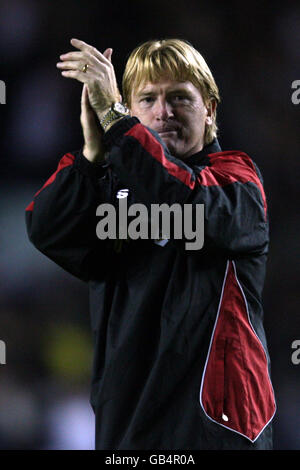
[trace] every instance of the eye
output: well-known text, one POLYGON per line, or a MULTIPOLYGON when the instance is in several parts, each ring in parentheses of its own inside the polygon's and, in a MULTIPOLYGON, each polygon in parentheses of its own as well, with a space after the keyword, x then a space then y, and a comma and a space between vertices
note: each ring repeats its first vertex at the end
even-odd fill
POLYGON ((173 97, 173 101, 177 102, 181 102, 188 99, 185 95, 177 94, 179 95, 174 95, 173 97))
POLYGON ((142 98, 140 101, 140 102, 145 103, 150 103, 154 101, 154 98, 150 96, 149 96, 142 98))

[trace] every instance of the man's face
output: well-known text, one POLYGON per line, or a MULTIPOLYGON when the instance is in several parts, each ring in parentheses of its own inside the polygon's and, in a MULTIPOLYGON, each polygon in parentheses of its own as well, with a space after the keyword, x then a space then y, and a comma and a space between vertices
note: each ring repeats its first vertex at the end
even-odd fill
POLYGON ((200 91, 189 81, 180 82, 165 78, 155 83, 148 82, 143 84, 138 88, 133 90, 131 97, 131 115, 136 117, 145 125, 156 131, 167 146, 171 154, 179 158, 184 159, 202 149, 204 144, 204 136, 205 126, 212 124, 211 115, 211 105, 207 108, 204 104, 200 91))

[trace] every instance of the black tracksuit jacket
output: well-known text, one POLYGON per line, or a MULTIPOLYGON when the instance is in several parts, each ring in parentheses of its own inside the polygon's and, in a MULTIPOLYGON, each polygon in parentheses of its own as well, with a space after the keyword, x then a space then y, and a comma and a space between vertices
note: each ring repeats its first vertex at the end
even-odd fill
POLYGON ((144 126, 134 117, 127 117, 114 124, 104 137, 107 151, 105 164, 92 164, 79 151, 68 153, 61 159, 55 172, 38 192, 26 209, 26 221, 29 238, 40 251, 66 270, 89 284, 91 319, 94 342, 94 359, 91 392, 91 402, 96 418, 96 449, 145 449, 171 450, 234 449, 272 449, 272 419, 275 412, 274 394, 269 374, 270 366, 263 324, 262 293, 268 247, 267 205, 260 173, 253 161, 241 151, 221 151, 217 140, 183 161, 171 156, 157 134, 144 126), (171 239, 163 246, 152 240, 100 240, 96 234, 97 217, 96 210, 102 202, 117 206, 120 189, 128 189, 127 204, 142 203, 151 211, 151 204, 204 204, 204 246, 197 250, 185 250, 185 240, 171 239))

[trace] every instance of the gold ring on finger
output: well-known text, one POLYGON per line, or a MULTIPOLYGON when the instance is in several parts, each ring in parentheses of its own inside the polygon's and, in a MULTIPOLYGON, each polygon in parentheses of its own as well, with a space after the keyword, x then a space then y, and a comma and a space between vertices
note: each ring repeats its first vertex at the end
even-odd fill
POLYGON ((82 68, 82 72, 85 73, 86 73, 88 68, 88 64, 85 64, 82 68))

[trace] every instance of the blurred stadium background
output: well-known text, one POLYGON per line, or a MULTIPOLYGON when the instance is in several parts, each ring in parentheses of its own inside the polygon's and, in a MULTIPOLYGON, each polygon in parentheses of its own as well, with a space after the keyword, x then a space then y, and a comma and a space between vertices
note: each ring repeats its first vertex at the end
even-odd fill
POLYGON ((300 339, 299 272, 299 181, 296 177, 300 150, 299 133, 300 107, 291 102, 291 83, 300 78, 300 4, 296 2, 261 1, 243 2, 140 0, 114 1, 0 0, 0 79, 6 82, 6 104, 0 107, 0 144, 1 166, 0 204, 1 210, 0 237, 0 339, 6 342, 6 365, 0 365, 0 449, 93 449, 93 414, 88 402, 92 356, 87 286, 65 272, 43 256, 29 243, 25 228, 24 211, 35 193, 55 170, 59 159, 64 153, 80 148, 82 141, 79 119, 81 84, 61 77, 55 65, 60 54, 73 49, 68 41, 74 36, 95 46, 101 51, 108 47, 114 48, 113 59, 119 83, 128 53, 139 43, 152 38, 178 37, 187 39, 204 55, 220 88, 222 100, 218 113, 219 139, 223 149, 240 149, 248 153, 257 163, 263 173, 269 208, 271 241, 267 277, 264 291, 265 325, 272 363, 272 376, 278 409, 274 422, 275 449, 300 449, 300 365, 294 365, 291 360, 293 340, 300 339))

